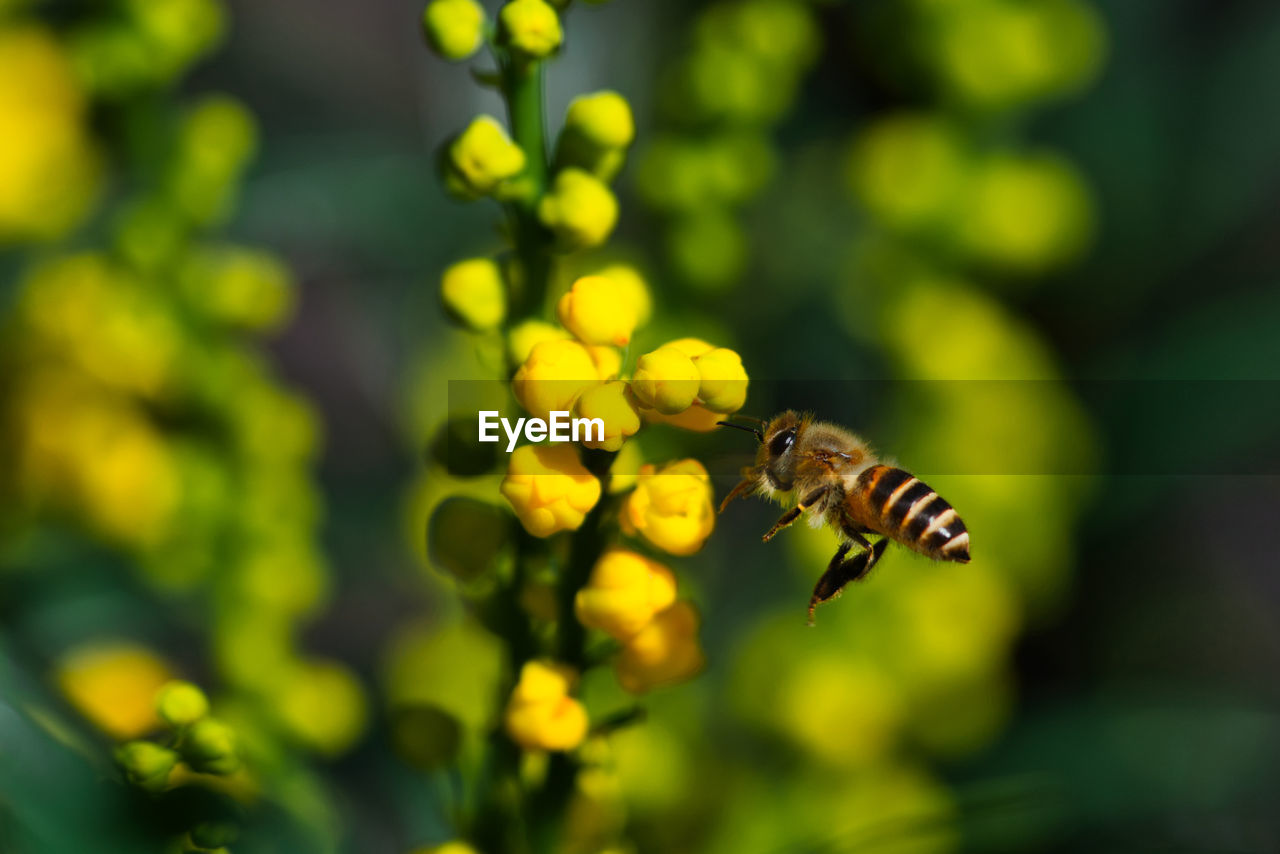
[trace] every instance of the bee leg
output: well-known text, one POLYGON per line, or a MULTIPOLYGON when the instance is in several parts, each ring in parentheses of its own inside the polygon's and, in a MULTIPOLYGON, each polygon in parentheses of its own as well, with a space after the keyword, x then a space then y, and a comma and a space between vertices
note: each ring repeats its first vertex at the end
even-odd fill
POLYGON ((817 605, 837 597, 849 583, 861 580, 867 575, 883 553, 888 544, 888 539, 882 539, 869 548, 848 559, 844 557, 852 547, 852 543, 844 542, 831 561, 827 570, 820 578, 815 586, 808 608, 808 625, 813 626, 815 620, 814 613, 817 605))
POLYGON ((797 505, 786 512, 763 537, 763 542, 767 542, 775 536, 778 532, 796 521, 805 510, 821 501, 829 491, 829 487, 824 485, 815 489, 801 499, 797 505))
POLYGON ((747 496, 756 491, 758 483, 758 478, 750 476, 750 470, 744 473, 745 479, 739 483, 728 493, 720 504, 718 512, 723 513, 727 506, 736 498, 747 496))
POLYGON ((872 543, 868 541, 861 531, 851 525, 847 524, 842 527, 842 533, 851 541, 867 550, 872 550, 872 543))

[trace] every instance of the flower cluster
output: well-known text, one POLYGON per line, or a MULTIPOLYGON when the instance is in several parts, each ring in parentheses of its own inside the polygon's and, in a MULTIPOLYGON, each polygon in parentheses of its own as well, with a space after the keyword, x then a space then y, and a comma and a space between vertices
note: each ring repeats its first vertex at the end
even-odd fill
MULTIPOLYGON (((218 42, 225 8, 215 0, 128 0, 100 13, 86 10, 65 37, 10 15, 0 25, 0 127, 17 120, 22 129, 0 134, 0 242, 61 237, 91 208, 95 171, 114 167, 129 192, 96 213, 102 227, 71 249, 46 246, 21 269, 0 353, 0 431, 6 449, 0 487, 14 514, 3 536, 20 538, 53 522, 126 558, 160 601, 203 602, 217 674, 252 721, 304 749, 333 754, 349 748, 364 727, 364 694, 347 668, 305 656, 298 635, 329 597, 329 573, 318 543, 319 499, 311 470, 319 445, 318 419, 305 399, 281 383, 258 343, 290 320, 297 290, 289 270, 272 253, 228 242, 216 233, 234 209, 243 174, 257 147, 257 125, 248 110, 233 98, 214 94, 156 110, 147 132, 100 147, 150 165, 145 180, 95 152, 86 113, 91 100, 104 119, 93 130, 133 126, 137 95, 159 92, 218 42), (22 222, 8 215, 10 202, 22 209, 22 222), (11 168, 22 173, 22 181, 5 178, 11 168), (40 181, 37 197, 23 182, 40 181), (128 147, 146 143, 145 155, 128 147)), ((66 691, 86 717, 115 735, 134 738, 153 724, 148 689, 163 671, 134 654, 89 658, 64 671, 66 691), (93 677, 93 673, 128 673, 132 682, 93 677)), ((216 750, 221 724, 202 721, 185 728, 191 766, 212 769, 231 761, 216 750)), ((156 746, 129 747, 142 779, 157 780, 156 746)))
POLYGON ((676 578, 668 568, 635 552, 614 548, 601 556, 594 567, 587 585, 577 592, 574 612, 582 625, 602 631, 621 642, 622 648, 616 662, 619 681, 627 691, 637 693, 688 679, 702 669, 704 658, 697 636, 698 620, 696 610, 686 601, 676 601, 676 578))
POLYGON ((587 735, 588 719, 585 707, 570 695, 577 682, 577 675, 571 668, 548 661, 530 661, 523 666, 517 684, 510 697, 504 719, 507 732, 516 743, 528 750, 553 751, 571 750, 581 744, 587 735))
POLYGON ((193 772, 225 776, 233 774, 242 766, 235 733, 227 724, 209 715, 209 702, 199 687, 187 682, 175 681, 164 684, 155 695, 154 704, 157 715, 170 733, 165 745, 148 740, 132 740, 120 746, 116 754, 117 761, 130 781, 149 792, 158 792, 170 787, 173 771, 182 762, 193 772))
POLYGON ((675 62, 661 107, 667 130, 653 137, 640 156, 638 184, 643 200, 666 216, 665 250, 670 266, 693 287, 723 291, 746 269, 749 244, 735 213, 763 189, 775 170, 775 156, 768 132, 790 108, 803 75, 816 59, 819 40, 813 11, 801 0, 722 0, 703 11, 695 23, 693 46, 675 62))

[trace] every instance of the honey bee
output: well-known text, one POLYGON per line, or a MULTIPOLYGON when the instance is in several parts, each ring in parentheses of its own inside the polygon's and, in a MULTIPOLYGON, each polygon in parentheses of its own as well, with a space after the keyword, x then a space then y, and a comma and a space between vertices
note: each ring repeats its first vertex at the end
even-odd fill
POLYGON ((753 433, 760 442, 755 464, 742 469, 743 480, 722 500, 720 513, 736 498, 758 494, 794 503, 762 538, 765 543, 807 511, 815 524, 832 525, 844 539, 814 589, 807 612, 812 626, 816 606, 839 595, 847 584, 863 579, 875 565, 891 540, 936 560, 969 562, 969 532, 953 507, 933 490, 903 469, 881 464, 863 440, 839 426, 813 420, 812 416, 788 410, 767 422, 756 418, 753 428, 722 420, 719 424, 753 433), (863 549, 852 557, 846 557, 855 544, 863 549), (866 538, 868 534, 882 537, 873 544, 866 538))

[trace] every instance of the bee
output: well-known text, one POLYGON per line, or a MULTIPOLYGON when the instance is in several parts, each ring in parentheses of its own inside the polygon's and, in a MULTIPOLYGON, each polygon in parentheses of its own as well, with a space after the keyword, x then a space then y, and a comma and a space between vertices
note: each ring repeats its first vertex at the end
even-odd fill
POLYGON ((933 559, 968 563, 970 558, 968 529, 953 507, 930 487, 902 469, 880 463, 864 441, 843 428, 788 409, 767 422, 756 418, 757 426, 749 427, 723 420, 720 425, 752 432, 760 442, 754 465, 742 469, 743 478, 721 502, 720 513, 736 498, 759 494, 793 504, 762 538, 765 543, 808 511, 814 525, 825 523, 836 529, 844 539, 815 587, 807 611, 812 626, 816 606, 838 596, 850 582, 861 580, 873 569, 891 540, 933 559), (862 549, 851 558, 847 555, 855 545, 862 549), (881 538, 873 544, 866 535, 877 535, 881 538))

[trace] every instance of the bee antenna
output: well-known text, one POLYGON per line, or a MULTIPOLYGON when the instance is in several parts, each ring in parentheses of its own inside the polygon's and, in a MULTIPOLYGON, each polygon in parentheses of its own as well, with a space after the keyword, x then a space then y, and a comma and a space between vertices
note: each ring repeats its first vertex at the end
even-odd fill
POLYGON ((762 430, 726 421, 718 421, 717 426, 725 426, 751 433, 762 443, 764 438, 762 430))

